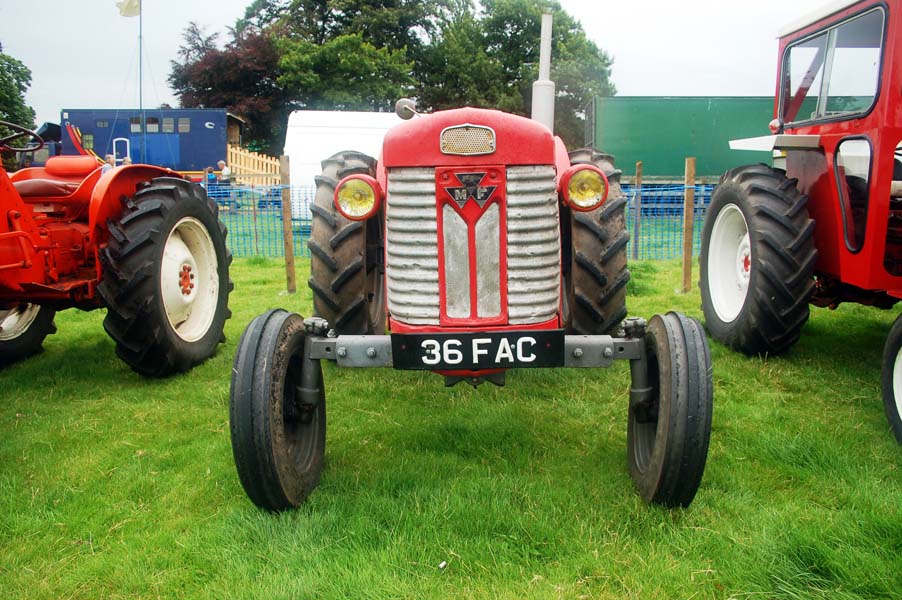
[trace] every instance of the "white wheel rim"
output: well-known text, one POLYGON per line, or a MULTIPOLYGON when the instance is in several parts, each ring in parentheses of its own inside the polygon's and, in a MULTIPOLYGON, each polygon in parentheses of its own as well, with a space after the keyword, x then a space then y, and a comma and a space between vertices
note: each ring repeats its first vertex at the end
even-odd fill
POLYGON ((194 342, 200 339, 207 333, 214 319, 219 291, 218 264, 214 244, 205 226, 195 217, 183 217, 170 232, 164 247, 161 269, 161 287, 163 306, 172 329, 179 337, 188 342, 194 342))
POLYGON ((897 415, 902 419, 902 348, 897 352, 893 367, 892 382, 892 389, 897 415))
POLYGON ((40 309, 40 305, 34 304, 22 304, 12 309, 6 310, 0 310, 0 341, 6 341, 14 339, 23 334, 32 324, 38 316, 40 309))
POLYGON ((745 303, 752 269, 751 248, 747 222, 740 209, 734 204, 727 204, 719 212, 713 226, 707 254, 707 281, 713 307, 716 314, 720 320, 727 323, 736 320, 745 303))

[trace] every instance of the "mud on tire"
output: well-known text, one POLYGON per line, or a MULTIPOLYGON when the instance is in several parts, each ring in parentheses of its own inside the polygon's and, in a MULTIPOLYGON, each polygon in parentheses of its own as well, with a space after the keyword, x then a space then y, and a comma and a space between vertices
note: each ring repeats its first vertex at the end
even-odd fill
POLYGON ((225 321, 231 314, 228 308, 228 296, 233 287, 227 271, 232 257, 225 244, 226 229, 218 219, 218 208, 199 185, 175 178, 159 178, 140 186, 134 198, 126 200, 123 213, 117 222, 109 222, 109 243, 100 253, 104 277, 97 289, 108 310, 103 326, 116 344, 116 354, 138 373, 148 376, 163 376, 187 370, 211 356, 219 343, 225 341, 223 330, 225 321))
POLYGON ((787 178, 784 172, 762 164, 736 168, 725 173, 713 193, 703 228, 700 261, 700 286, 706 327, 715 339, 734 349, 750 354, 783 352, 796 342, 809 315, 809 300, 814 289, 813 276, 817 253, 813 243, 814 221, 809 218, 807 207, 808 197, 797 190, 797 180, 787 178))
POLYGON ((564 276, 565 321, 568 332, 585 335, 614 333, 627 314, 626 303, 626 287, 631 275, 627 267, 627 245, 629 238, 626 228, 625 212, 626 200, 621 191, 620 182, 621 171, 614 168, 613 157, 590 148, 571 151, 570 156, 571 164, 591 164, 600 168, 608 178, 609 186, 608 198, 600 208, 590 212, 580 212, 563 209, 561 215, 562 239, 562 268, 564 276))
POLYGON ((339 334, 364 334, 383 333, 385 328, 383 242, 383 212, 365 221, 350 221, 334 208, 333 197, 338 182, 347 175, 360 174, 375 176, 375 159, 361 153, 342 151, 322 162, 323 173, 316 177, 316 192, 314 204, 311 208, 313 219, 308 247, 311 253, 311 276, 308 283, 313 293, 314 314, 327 320, 339 334))

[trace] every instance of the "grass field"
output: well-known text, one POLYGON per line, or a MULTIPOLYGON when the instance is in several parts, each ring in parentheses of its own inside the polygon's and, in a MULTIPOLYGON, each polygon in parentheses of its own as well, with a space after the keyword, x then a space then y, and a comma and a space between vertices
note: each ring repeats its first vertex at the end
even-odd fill
MULTIPOLYGON (((57 315, 58 333, 47 339, 44 353, 0 372, 0 598, 715 598, 902 598, 902 450, 891 438, 879 394, 880 356, 894 314, 849 305, 834 312, 816 309, 800 343, 785 358, 745 358, 713 344, 715 408, 708 468, 691 508, 675 512, 643 504, 634 491, 626 466, 627 365, 605 370, 520 371, 509 375, 507 388, 443 388, 442 379, 429 373, 326 369, 329 413, 327 461, 321 484, 302 509, 277 516, 259 511, 245 498, 232 463, 228 423, 229 372, 239 334, 252 317, 270 307, 285 306, 309 315, 311 300, 306 286, 295 296, 282 295, 285 271, 278 262, 236 260, 227 344, 212 359, 190 373, 162 381, 142 380, 117 359, 101 325, 103 314, 68 311, 57 315)), ((677 263, 634 263, 629 308, 638 316, 675 308, 699 317, 699 292, 679 296, 677 263)), ((299 261, 299 281, 306 281, 306 262, 299 261)))

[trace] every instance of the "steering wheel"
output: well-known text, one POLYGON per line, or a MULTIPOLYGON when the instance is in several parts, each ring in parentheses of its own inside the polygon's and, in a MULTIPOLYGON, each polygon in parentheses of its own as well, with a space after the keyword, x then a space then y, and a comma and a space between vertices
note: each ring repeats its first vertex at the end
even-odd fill
POLYGON ((13 134, 0 138, 0 148, 14 152, 31 152, 41 149, 45 144, 44 140, 35 132, 16 124, 0 120, 0 126, 10 129, 14 132, 13 134), (9 145, 9 142, 24 137, 33 138, 34 142, 24 147, 14 147, 9 145))

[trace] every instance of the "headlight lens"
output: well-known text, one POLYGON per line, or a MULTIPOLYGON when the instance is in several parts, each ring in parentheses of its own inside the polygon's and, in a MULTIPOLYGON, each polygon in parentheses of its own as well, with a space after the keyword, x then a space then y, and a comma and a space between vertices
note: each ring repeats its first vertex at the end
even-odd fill
POLYGON ((352 220, 363 220, 369 218, 378 208, 381 197, 381 193, 377 182, 371 177, 364 175, 352 175, 339 182, 334 195, 335 205, 344 216, 352 220))
POLYGON ((592 210, 601 204, 607 196, 607 182, 602 174, 592 169, 583 169, 575 172, 570 178, 567 187, 567 194, 570 204, 579 210, 592 210))

